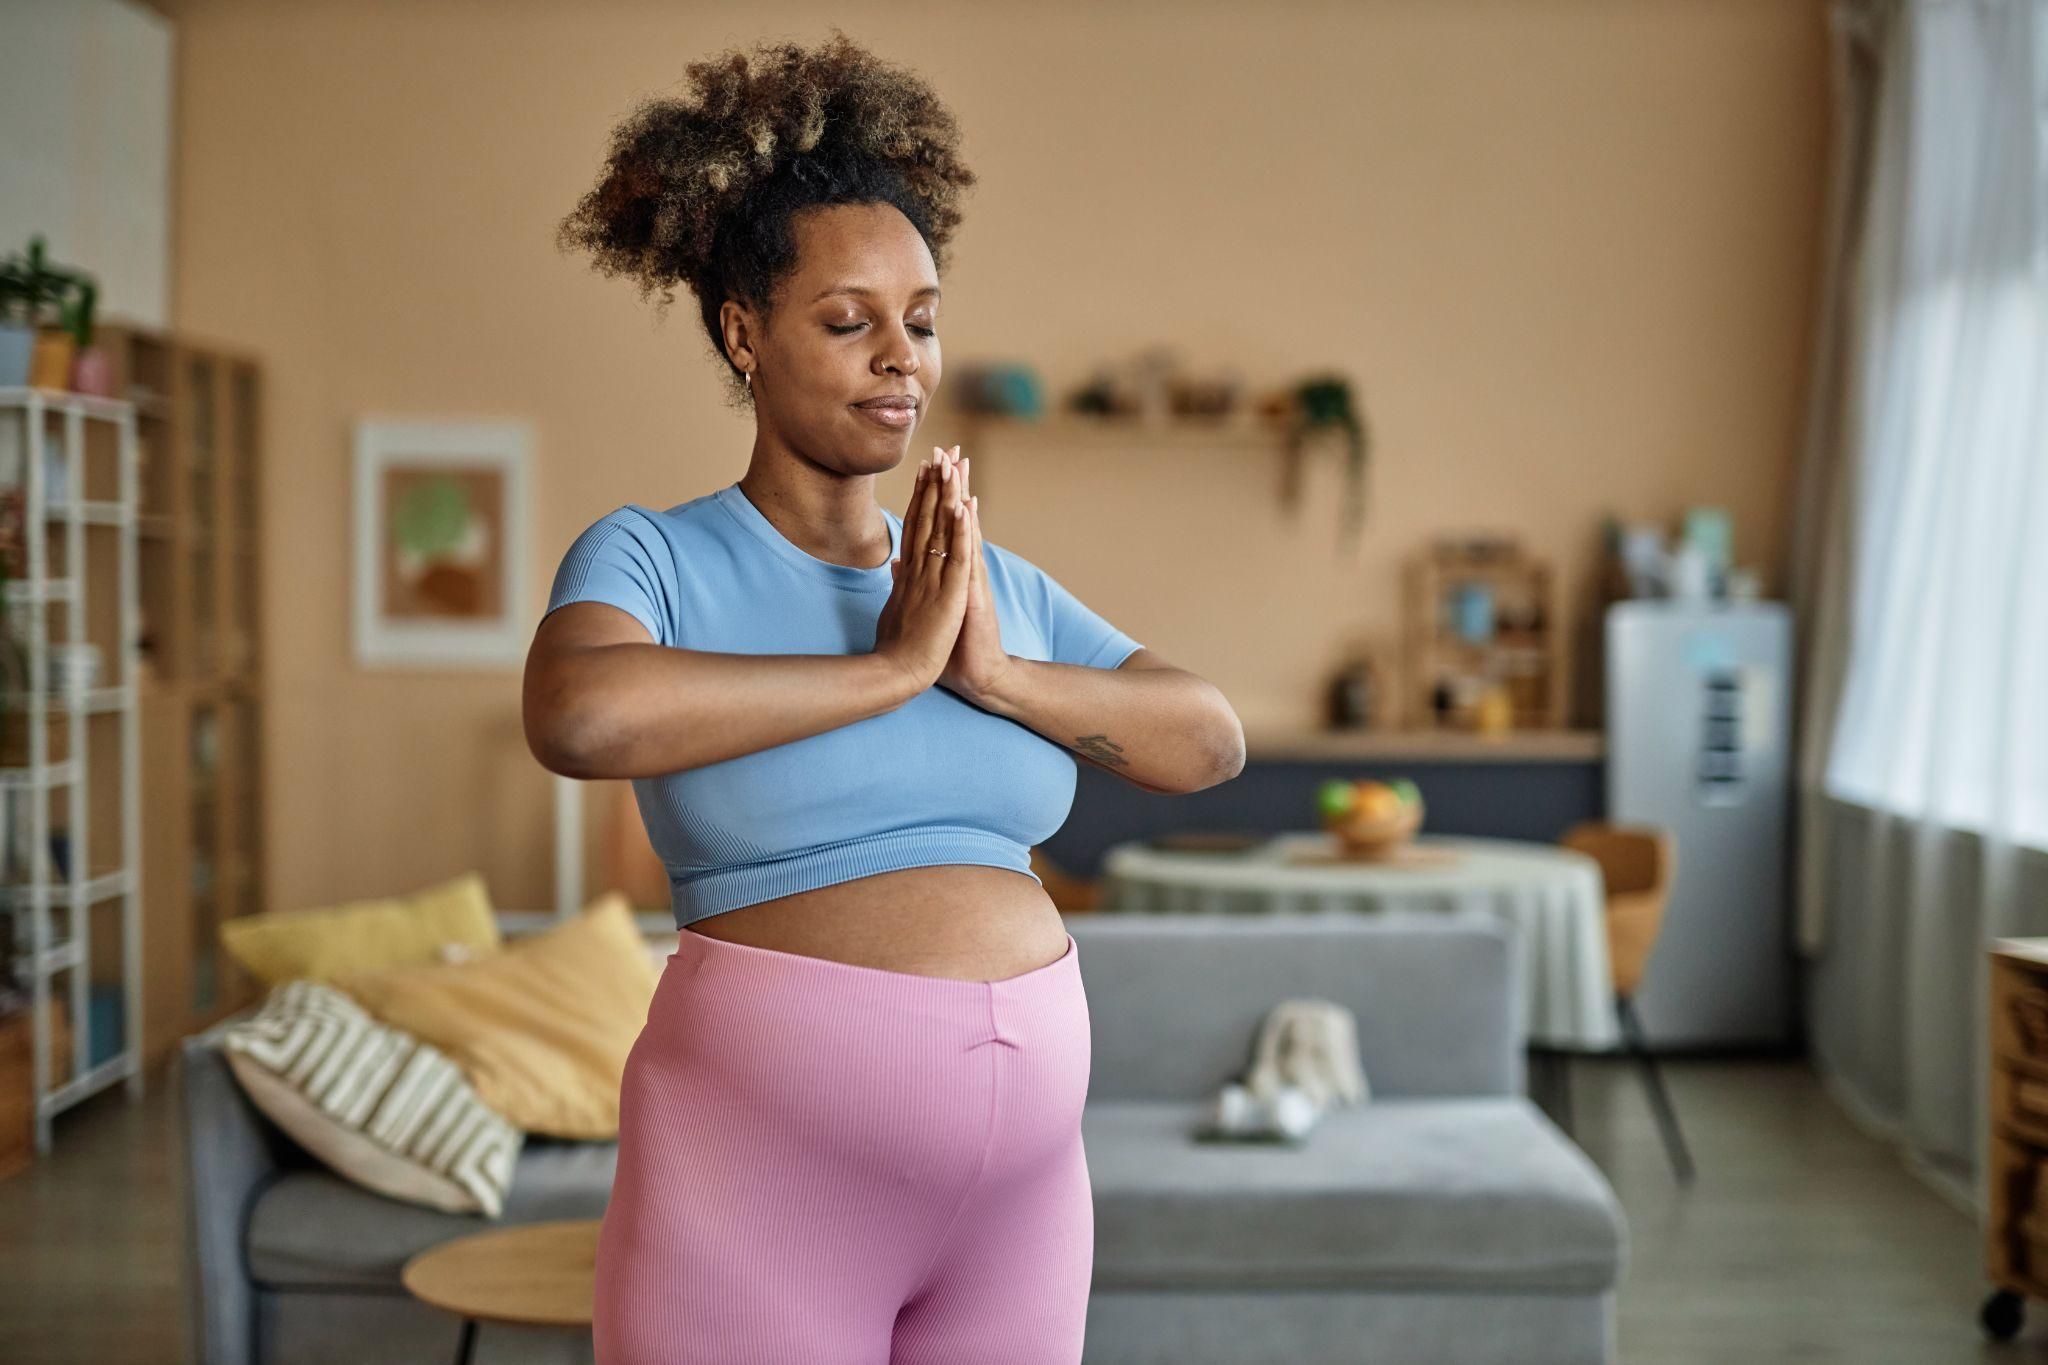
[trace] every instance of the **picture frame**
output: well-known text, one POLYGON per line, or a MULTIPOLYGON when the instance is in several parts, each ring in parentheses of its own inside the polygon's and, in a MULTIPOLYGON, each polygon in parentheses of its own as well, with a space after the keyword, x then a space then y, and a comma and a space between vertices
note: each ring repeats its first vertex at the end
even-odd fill
POLYGON ((530 558, 531 427, 524 421, 369 417, 358 419, 354 432, 354 490, 353 640, 356 665, 368 668, 502 669, 522 666, 531 635, 524 581, 530 558))

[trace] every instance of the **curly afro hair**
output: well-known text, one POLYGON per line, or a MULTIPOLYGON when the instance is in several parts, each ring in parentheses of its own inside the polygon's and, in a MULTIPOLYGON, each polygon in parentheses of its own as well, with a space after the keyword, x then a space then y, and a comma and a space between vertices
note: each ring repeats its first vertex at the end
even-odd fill
POLYGON ((646 99, 612 132, 604 172, 557 229, 557 248, 589 250, 596 270, 636 280, 642 301, 659 294, 658 317, 672 304, 677 283, 695 292, 707 336, 740 403, 751 400, 742 375, 726 354, 718 314, 726 298, 743 301, 768 316, 774 289, 797 265, 792 220, 802 210, 825 205, 888 203, 917 227, 942 272, 951 235, 961 220, 960 197, 976 180, 961 158, 957 122, 921 77, 880 60, 834 27, 831 39, 812 50, 792 43, 761 44, 692 63, 686 69, 691 97, 646 99))

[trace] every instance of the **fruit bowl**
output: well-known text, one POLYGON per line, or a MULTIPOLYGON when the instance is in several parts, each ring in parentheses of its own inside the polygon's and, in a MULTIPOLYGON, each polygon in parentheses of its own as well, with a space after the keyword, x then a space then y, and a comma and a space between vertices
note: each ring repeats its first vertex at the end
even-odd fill
POLYGON ((1395 857, 1411 842, 1423 823, 1425 807, 1413 782, 1403 778, 1388 782, 1331 780, 1319 790, 1318 801, 1324 829, 1336 836, 1342 856, 1370 861, 1395 857))

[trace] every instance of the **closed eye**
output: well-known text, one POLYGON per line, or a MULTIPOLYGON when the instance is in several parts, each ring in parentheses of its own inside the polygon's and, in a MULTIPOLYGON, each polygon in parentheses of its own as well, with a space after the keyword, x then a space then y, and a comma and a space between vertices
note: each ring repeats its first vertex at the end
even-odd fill
MULTIPOLYGON (((827 324, 828 330, 840 335, 850 334, 867 325, 863 322, 851 325, 841 326, 827 324)), ((928 337, 935 336, 935 329, 913 325, 908 330, 923 336, 928 337)))

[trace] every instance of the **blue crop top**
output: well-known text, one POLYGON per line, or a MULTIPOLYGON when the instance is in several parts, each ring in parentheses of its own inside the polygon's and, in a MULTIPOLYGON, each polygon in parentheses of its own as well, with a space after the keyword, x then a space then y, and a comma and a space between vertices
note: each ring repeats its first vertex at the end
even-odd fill
MULTIPOLYGON (((1077 764, 1071 752, 1020 723, 975 706, 936 684, 893 711, 723 761, 632 782, 650 842, 667 869, 678 927, 744 905, 896 869, 937 863, 1005 867, 1033 877, 1028 852, 1064 824, 1076 790, 1077 764)), ((638 618, 658 645, 702 651, 771 654, 855 654, 873 650, 876 620, 892 589, 890 565, 862 568, 818 560, 784 537, 735 483, 660 512, 630 503, 593 522, 569 547, 554 577, 546 612, 575 601, 607 602, 638 618)), ((1029 561, 984 539, 984 560, 1005 651, 1016 657, 1105 668, 1117 666, 1141 646, 1029 561)), ((900 550, 902 518, 885 507, 893 558, 900 550)))

